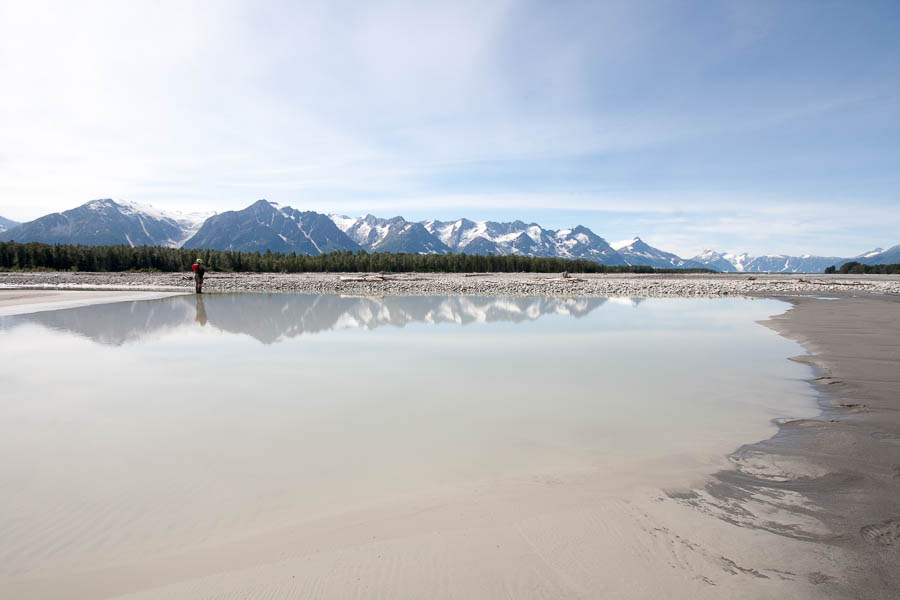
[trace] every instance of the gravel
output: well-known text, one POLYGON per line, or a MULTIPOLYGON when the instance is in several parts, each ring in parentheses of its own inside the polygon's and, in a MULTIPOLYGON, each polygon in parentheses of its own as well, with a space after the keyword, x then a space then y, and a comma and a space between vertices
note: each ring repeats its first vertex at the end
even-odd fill
MULTIPOLYGON (((330 293, 373 296, 396 295, 423 295, 637 297, 707 297, 781 295, 844 295, 857 293, 900 294, 900 275, 808 275, 786 274, 764 275, 730 274, 639 275, 635 274, 575 274, 566 279, 557 274, 509 273, 471 274, 430 274, 414 273, 378 275, 374 274, 306 273, 300 274, 252 273, 209 273, 204 282, 204 292, 249 292, 330 293)), ((193 280, 188 274, 172 273, 9 272, 0 273, 0 288, 72 289, 174 291, 193 291, 193 280)))

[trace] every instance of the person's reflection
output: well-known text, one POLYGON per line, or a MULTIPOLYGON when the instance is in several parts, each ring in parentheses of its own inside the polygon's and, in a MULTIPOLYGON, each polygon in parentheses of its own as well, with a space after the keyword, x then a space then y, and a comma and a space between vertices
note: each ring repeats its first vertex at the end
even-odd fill
POLYGON ((201 324, 201 326, 205 326, 207 322, 207 316, 206 312, 203 298, 200 294, 195 295, 196 305, 196 316, 195 321, 201 324))

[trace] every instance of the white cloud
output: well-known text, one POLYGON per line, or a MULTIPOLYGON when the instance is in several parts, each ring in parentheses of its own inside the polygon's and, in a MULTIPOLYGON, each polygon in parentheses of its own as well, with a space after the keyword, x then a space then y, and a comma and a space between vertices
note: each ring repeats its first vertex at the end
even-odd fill
POLYGON ((752 246, 823 237, 810 251, 844 243, 864 226, 842 206, 884 206, 890 177, 873 194, 861 189, 844 200, 836 191, 815 198, 816 180, 780 190, 763 175, 746 184, 758 161, 787 150, 772 146, 738 151, 755 140, 757 131, 773 131, 814 118, 830 126, 834 114, 896 88, 889 77, 862 85, 833 84, 802 64, 801 76, 772 76, 778 69, 752 70, 753 52, 772 43, 766 36, 784 20, 779 13, 737 2, 703 16, 680 14, 677 6, 601 2, 563 8, 510 2, 347 2, 291 3, 224 1, 34 2, 0 3, 0 215, 24 220, 100 197, 118 197, 183 210, 240 208, 261 197, 325 212, 443 213, 473 209, 504 219, 561 210, 614 239, 637 233, 680 249, 730 239, 752 246), (712 140, 734 154, 720 170, 745 181, 722 191, 715 191, 716 149, 686 164, 678 159, 712 140))

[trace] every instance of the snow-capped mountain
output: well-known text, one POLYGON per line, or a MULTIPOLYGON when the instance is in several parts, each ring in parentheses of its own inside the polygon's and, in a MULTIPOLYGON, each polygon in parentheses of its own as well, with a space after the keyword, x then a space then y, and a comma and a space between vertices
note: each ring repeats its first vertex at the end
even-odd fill
POLYGON ((420 223, 410 222, 399 216, 389 219, 381 219, 369 214, 364 217, 352 218, 340 215, 328 215, 335 225, 360 246, 370 252, 390 252, 440 254, 449 253, 450 249, 420 223))
POLYGON ((842 264, 850 259, 835 257, 822 257, 807 255, 802 256, 776 255, 752 256, 746 253, 736 254, 728 254, 718 253, 710 250, 692 258, 691 261, 699 265, 722 272, 775 273, 783 272, 800 273, 821 273, 829 266, 842 264))
POLYGON ((585 227, 579 225, 571 229, 564 229, 553 232, 562 256, 569 258, 581 258, 598 262, 609 265, 624 265, 625 261, 621 257, 604 239, 585 227))
POLYGON ((316 255, 341 250, 359 251, 361 247, 336 226, 326 215, 310 211, 303 212, 293 208, 264 200, 260 200, 242 210, 224 212, 208 218, 195 234, 183 244, 184 248, 205 248, 219 250, 274 252, 316 255))
POLYGON ((690 260, 720 272, 735 272, 743 269, 743 264, 739 270, 736 264, 729 260, 729 257, 734 257, 734 255, 716 252, 712 250, 705 250, 701 253, 690 260))
POLYGON ((608 265, 644 265, 659 268, 707 268, 723 272, 799 272, 820 273, 830 265, 839 266, 852 260, 868 264, 900 264, 900 245, 884 250, 877 248, 853 258, 776 255, 752 256, 746 253, 736 254, 707 250, 689 260, 653 247, 637 237, 613 245, 584 226, 553 230, 519 220, 507 222, 459 220, 411 222, 400 216, 384 220, 371 214, 356 218, 299 210, 262 199, 244 209, 220 213, 179 213, 121 200, 102 199, 92 201, 71 210, 47 215, 33 221, 20 224, 0 216, 0 240, 57 244, 110 245, 149 245, 243 251, 267 251, 316 255, 340 250, 380 252, 493 254, 585 259, 608 265))
POLYGON ((724 254, 724 258, 730 262, 738 272, 744 272, 755 258, 749 254, 745 252, 737 254, 730 253, 724 254))
POLYGON ((526 224, 522 221, 505 222, 482 221, 478 222, 463 218, 452 222, 430 220, 423 223, 425 229, 434 235, 453 252, 472 254, 487 254, 504 255, 513 254, 543 257, 582 258, 611 265, 621 265, 625 263, 604 239, 583 226, 555 231, 543 228, 535 223, 526 224))
POLYGON ((895 245, 883 251, 866 253, 863 257, 855 259, 859 262, 872 265, 879 264, 900 264, 900 245, 895 245))
POLYGON ((803 273, 822 273, 828 266, 841 264, 847 260, 839 257, 821 257, 806 255, 797 257, 784 255, 768 255, 755 257, 744 266, 744 272, 765 272, 769 273, 780 272, 803 273))
POLYGON ((453 252, 471 254, 516 255, 570 258, 583 258, 612 265, 626 264, 602 238, 583 226, 556 231, 545 229, 535 223, 527 224, 521 221, 503 223, 488 221, 475 222, 465 218, 450 222, 431 220, 419 223, 407 221, 401 217, 380 219, 371 215, 355 218, 338 215, 329 215, 333 222, 353 240, 368 251, 424 253, 442 253, 453 252))
POLYGON ((843 264, 854 260, 866 264, 900 264, 900 245, 885 250, 878 248, 853 258, 827 257, 807 255, 795 256, 779 254, 752 256, 746 253, 738 254, 723 254, 707 251, 690 260, 703 266, 724 272, 775 273, 820 273, 830 266, 839 267, 843 264), (733 268, 729 269, 723 264, 727 262, 733 268))
POLYGON ((15 227, 0 236, 4 239, 20 242, 40 242, 52 244, 121 245, 139 246, 148 245, 178 247, 199 228, 200 223, 209 215, 196 214, 170 213, 130 202, 101 199, 88 202, 76 208, 60 213, 53 213, 15 227))
POLYGON ((853 257, 854 260, 866 259, 875 257, 884 252, 884 249, 879 247, 872 250, 853 257))
POLYGON ((675 255, 650 246, 638 237, 613 244, 613 247, 628 265, 636 265, 649 266, 657 268, 698 268, 702 266, 690 260, 686 260, 675 255))
POLYGON ((174 222, 181 230, 180 236, 176 239, 171 239, 161 245, 172 247, 181 247, 191 237, 196 233, 208 218, 215 215, 216 211, 206 211, 186 213, 179 211, 163 211, 152 206, 128 201, 119 200, 117 202, 123 214, 134 216, 141 220, 154 219, 174 222))
POLYGON ((10 219, 0 216, 0 233, 7 231, 20 224, 19 223, 10 219))

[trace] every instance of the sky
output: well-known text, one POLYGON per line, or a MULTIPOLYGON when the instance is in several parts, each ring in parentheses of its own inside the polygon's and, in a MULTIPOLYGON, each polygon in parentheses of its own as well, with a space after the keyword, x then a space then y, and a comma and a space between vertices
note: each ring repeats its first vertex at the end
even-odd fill
POLYGON ((751 1, 421 2, 176 1, 58 2, 0 0, 0 215, 23 222, 107 196, 182 211, 242 209, 260 197, 300 209, 357 216, 534 221, 553 229, 583 224, 611 242, 638 235, 653 245, 689 258, 701 250, 853 256, 876 247, 900 244, 900 1, 751 1))

